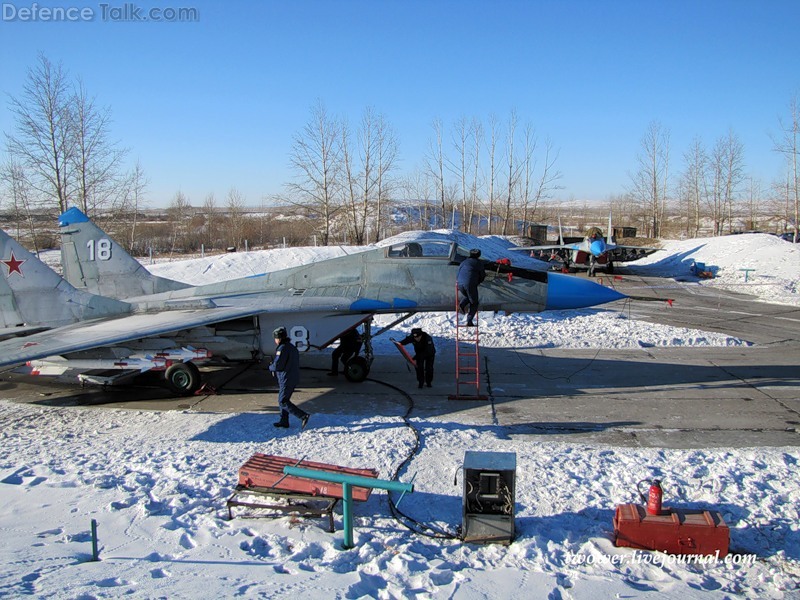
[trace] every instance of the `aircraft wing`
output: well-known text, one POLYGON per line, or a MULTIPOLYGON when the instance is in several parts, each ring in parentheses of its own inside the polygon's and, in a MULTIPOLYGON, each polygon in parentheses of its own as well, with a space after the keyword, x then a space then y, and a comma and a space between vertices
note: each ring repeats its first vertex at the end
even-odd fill
POLYGON ((343 298, 319 297, 308 299, 282 297, 269 299, 260 297, 245 299, 232 299, 228 305, 147 312, 80 322, 52 329, 24 337, 0 341, 0 368, 17 366, 28 361, 102 347, 123 344, 127 341, 157 336, 192 328, 256 315, 262 313, 287 313, 311 310, 318 313, 361 312, 351 309, 351 300, 343 298))
POLYGON ((522 247, 515 247, 509 248, 509 250, 520 251, 550 250, 561 249, 580 250, 580 244, 572 243, 574 244, 565 244, 543 245, 532 246, 522 247))
POLYGON ((627 262, 638 259, 651 254, 661 249, 657 248, 629 245, 614 245, 614 247, 609 250, 613 255, 616 260, 627 262))
POLYGON ((17 327, 0 328, 0 340, 3 340, 11 338, 17 338, 30 335, 36 333, 47 330, 47 327, 37 326, 19 326, 17 327))

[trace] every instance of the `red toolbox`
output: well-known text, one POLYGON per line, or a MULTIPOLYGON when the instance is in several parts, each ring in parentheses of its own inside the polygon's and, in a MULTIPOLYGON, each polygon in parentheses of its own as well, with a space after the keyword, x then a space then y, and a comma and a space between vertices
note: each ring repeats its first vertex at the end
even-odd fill
POLYGON ((648 515, 644 507, 636 504, 617 505, 614 518, 614 545, 641 549, 661 551, 671 554, 690 554, 713 555, 717 553, 719 558, 726 556, 729 548, 729 529, 718 511, 669 508, 665 507, 660 515, 648 515))
MULTIPOLYGON (((264 454, 256 453, 240 468, 238 481, 239 485, 248 488, 271 488, 277 490, 338 498, 343 498, 342 484, 327 482, 300 477, 284 475, 283 468, 287 466, 295 466, 306 469, 354 475, 373 478, 378 478, 378 472, 373 469, 356 469, 322 463, 264 454)), ((365 501, 372 492, 372 488, 352 486, 352 495, 354 501, 365 501)))

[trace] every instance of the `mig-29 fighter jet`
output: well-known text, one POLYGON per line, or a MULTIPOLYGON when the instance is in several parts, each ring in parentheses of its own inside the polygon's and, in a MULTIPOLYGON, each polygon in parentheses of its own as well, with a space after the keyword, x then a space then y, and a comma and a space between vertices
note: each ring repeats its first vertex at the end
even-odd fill
MULTIPOLYGON (((404 314, 396 323, 418 312, 455 312, 455 277, 460 264, 470 253, 452 241, 420 239, 235 280, 191 286, 156 277, 128 262, 134 259, 79 211, 72 209, 61 217, 62 232, 71 240, 63 267, 72 284, 58 276, 4 232, 0 231, 0 324, 7 339, 0 341, 0 369, 28 365, 29 371, 48 374, 54 371, 84 373, 101 369, 137 372, 147 370, 164 371, 166 381, 176 394, 192 394, 203 384, 198 366, 209 359, 252 360, 273 347, 272 330, 282 325, 300 351, 326 347, 350 328, 365 324, 365 355, 348 367, 348 378, 357 382, 367 377, 371 361, 369 322, 374 314, 404 314)), ((487 262, 487 278, 481 285, 481 310, 520 312, 585 308, 626 298, 614 290, 584 279, 487 262)))
POLYGON ((524 250, 535 252, 539 252, 548 250, 555 253, 559 260, 564 263, 564 268, 572 272, 579 267, 588 269, 588 277, 596 276, 596 269, 603 269, 609 274, 614 273, 614 260, 628 260, 630 256, 640 258, 659 249, 647 248, 636 246, 617 244, 612 235, 612 227, 611 214, 609 214, 607 236, 604 240, 601 228, 593 227, 588 230, 583 240, 575 243, 564 243, 559 218, 559 244, 510 248, 515 251, 524 250))

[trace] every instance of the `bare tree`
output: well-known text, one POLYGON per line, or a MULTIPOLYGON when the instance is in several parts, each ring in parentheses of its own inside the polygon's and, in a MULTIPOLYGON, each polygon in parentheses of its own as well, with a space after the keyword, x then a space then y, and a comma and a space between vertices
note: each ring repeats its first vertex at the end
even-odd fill
POLYGON ((216 248, 220 240, 219 235, 220 223, 218 207, 214 193, 209 193, 205 198, 203 202, 203 212, 205 216, 204 236, 203 237, 205 247, 209 249, 216 248))
POLYGON ((480 159, 483 131, 480 123, 476 118, 468 119, 462 116, 455 124, 452 135, 453 158, 448 160, 448 168, 457 179, 457 191, 455 195, 459 200, 462 223, 462 230, 468 233, 472 232, 477 207, 480 182, 480 159))
POLYGON ((683 188, 686 198, 686 234, 692 237, 698 237, 701 223, 701 207, 707 203, 708 191, 708 157, 701 139, 695 137, 690 148, 683 155, 685 167, 682 177, 683 188))
POLYGON ((133 252, 137 237, 137 229, 139 213, 145 206, 145 197, 147 186, 149 182, 139 161, 137 161, 133 169, 129 174, 126 180, 126 185, 125 200, 123 204, 115 213, 126 214, 130 215, 127 225, 128 233, 127 239, 129 252, 133 252))
POLYGON ((404 177, 400 185, 400 189, 405 199, 411 203, 407 215, 408 220, 413 228, 428 229, 430 222, 430 207, 429 200, 433 194, 433 184, 431 175, 428 169, 417 168, 404 177))
POLYGON ((512 221, 512 207, 514 203, 515 195, 515 191, 519 183, 520 169, 516 162, 515 149, 515 138, 518 121, 516 110, 512 110, 509 118, 508 127, 506 138, 506 158, 508 169, 506 185, 506 197, 504 205, 502 235, 508 235, 509 225, 512 221))
POLYGON ((349 232, 353 243, 362 244, 366 242, 368 230, 371 225, 374 230, 374 241, 379 241, 382 218, 390 188, 389 172, 393 169, 397 155, 397 146, 393 131, 383 116, 369 107, 364 110, 355 138, 355 149, 352 142, 350 131, 346 123, 342 123, 341 131, 342 135, 341 144, 345 215, 349 232))
POLYGON ((483 144, 483 127, 477 118, 473 118, 470 127, 473 144, 472 153, 472 176, 470 186, 470 193, 468 213, 466 217, 467 221, 466 233, 472 233, 473 227, 473 222, 478 208, 481 171, 480 166, 481 149, 483 144))
POLYGON ((491 115, 489 121, 489 176, 488 180, 489 184, 488 195, 488 218, 487 233, 491 235, 493 231, 493 222, 495 193, 494 189, 495 185, 497 168, 496 155, 498 136, 498 124, 495 116, 491 115))
POLYGON ((455 160, 448 161, 450 168, 458 179, 459 188, 460 208, 462 220, 462 224, 461 229, 466 232, 470 232, 470 223, 468 219, 469 204, 468 203, 469 193, 467 180, 468 175, 471 171, 470 161, 472 144, 470 140, 471 132, 471 128, 467 121, 466 117, 461 117, 454 125, 452 137, 452 144, 455 151, 455 160))
POLYGON ((226 200, 226 212, 227 236, 230 245, 239 248, 243 245, 246 220, 245 209, 245 197, 234 187, 229 190, 226 200))
POLYGON ((374 243, 380 241, 380 226, 384 221, 383 216, 386 204, 391 194, 393 181, 390 174, 394 170, 399 153, 398 142, 393 128, 389 124, 381 113, 376 119, 375 128, 377 158, 375 182, 376 197, 375 218, 375 230, 374 243))
POLYGON ((660 233, 661 222, 667 199, 669 176, 669 130, 664 128, 659 122, 652 121, 641 141, 641 152, 637 155, 638 171, 631 175, 632 185, 630 192, 637 200, 643 212, 647 217, 648 233, 650 237, 658 237, 660 233))
POLYGON ((360 202, 364 199, 359 192, 359 178, 355 161, 355 157, 351 148, 351 135, 348 123, 343 122, 341 128, 342 138, 341 142, 343 181, 344 211, 348 234, 352 243, 358 245, 363 244, 366 226, 367 207, 366 202, 360 202))
POLYGON ((445 156, 443 146, 443 125, 441 119, 435 119, 432 124, 434 135, 429 144, 429 151, 426 157, 426 165, 432 179, 435 183, 436 195, 438 201, 441 214, 442 224, 446 223, 447 216, 449 212, 447 204, 447 186, 444 175, 445 156))
MULTIPOLYGON (((777 216, 781 223, 781 231, 787 231, 791 228, 794 228, 794 191, 795 183, 793 180, 793 174, 791 170, 791 165, 787 164, 784 176, 781 180, 776 180, 772 185, 773 194, 772 211, 775 216, 777 216)), ((793 237, 794 242, 797 238, 796 233, 793 237)))
POLYGON ((757 179, 750 177, 747 193, 746 202, 746 213, 747 217, 746 224, 746 229, 751 230, 755 230, 759 229, 759 220, 760 208, 762 204, 762 189, 761 182, 757 179))
POLYGON ((95 99, 89 97, 83 84, 80 80, 72 100, 74 150, 71 154, 71 172, 75 175, 77 202, 84 214, 93 216, 98 208, 108 208, 125 190, 125 183, 121 176, 121 165, 128 151, 109 141, 110 108, 98 109, 95 105, 95 99))
POLYGON ((525 181, 523 189, 523 204, 522 219, 524 223, 533 218, 542 201, 551 197, 553 191, 561 188, 558 181, 563 175, 555 166, 559 156, 559 152, 553 148, 553 143, 549 138, 545 140, 544 153, 541 170, 535 182, 535 188, 531 190, 532 180, 536 166, 534 154, 537 144, 532 126, 528 125, 526 131, 524 168, 525 172, 525 181))
POLYGON ((301 133, 294 136, 290 159, 290 163, 295 173, 295 180, 286 186, 290 193, 299 197, 295 203, 301 205, 312 215, 320 220, 319 228, 324 246, 329 244, 333 219, 341 207, 338 201, 341 185, 342 155, 341 140, 341 125, 338 120, 329 117, 323 103, 319 100, 311 112, 311 118, 301 133))
POLYGON ((8 154, 14 156, 18 167, 24 169, 26 178, 30 183, 32 192, 40 194, 55 205, 61 213, 69 207, 71 176, 69 171, 75 150, 75 140, 71 107, 72 97, 66 73, 60 64, 54 65, 40 53, 36 67, 28 69, 28 77, 21 98, 11 97, 10 108, 16 119, 15 133, 6 137, 8 154))
POLYGON ((789 111, 789 122, 780 119, 781 137, 773 137, 774 150, 781 153, 785 157, 788 175, 787 179, 788 183, 786 196, 787 204, 793 205, 794 243, 800 240, 800 200, 800 175, 798 171, 798 154, 800 150, 799 142, 800 132, 800 107, 797 94, 790 100, 789 111))
POLYGON ((188 225, 190 218, 191 205, 188 198, 179 190, 173 198, 167 210, 167 214, 170 225, 170 254, 173 254, 177 249, 186 249, 188 240, 188 225))
POLYGON ((25 224, 32 241, 35 251, 40 250, 33 218, 35 209, 32 186, 26 177, 25 170, 17 163, 12 155, 0 171, 0 179, 11 202, 11 210, 17 225, 16 238, 20 237, 21 229, 20 224, 25 224))
POLYGON ((344 201, 344 216, 347 223, 347 232, 353 244, 360 245, 364 243, 364 236, 367 216, 366 207, 360 203, 361 197, 358 191, 359 177, 352 148, 352 142, 349 123, 342 121, 342 173, 343 177, 342 190, 344 201))
POLYGON ((718 139, 712 152, 710 161, 711 181, 711 191, 709 200, 714 226, 714 235, 721 235, 727 221, 728 231, 732 230, 732 219, 733 207, 738 191, 738 187, 744 179, 744 171, 743 146, 734 133, 730 131, 728 135, 718 139))

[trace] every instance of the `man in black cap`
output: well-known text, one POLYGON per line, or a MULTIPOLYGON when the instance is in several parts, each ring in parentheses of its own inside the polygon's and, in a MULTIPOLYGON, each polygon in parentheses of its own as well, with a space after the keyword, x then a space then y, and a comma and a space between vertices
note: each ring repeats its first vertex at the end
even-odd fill
POLYGON ((432 337, 419 328, 413 328, 409 336, 398 342, 402 345, 413 344, 415 353, 414 360, 416 364, 416 372, 418 383, 418 387, 422 388, 424 384, 431 388, 434 371, 434 361, 436 352, 432 337))
POLYGON ((471 249, 469 258, 465 259, 460 265, 457 276, 457 281, 459 296, 459 309, 462 313, 467 312, 467 306, 469 306, 469 311, 467 315, 466 325, 470 327, 475 327, 474 318, 477 313, 479 305, 478 285, 483 282, 486 276, 485 269, 480 258, 482 252, 478 249, 471 249))
POLYGON ((277 379, 279 384, 278 404, 281 410, 280 420, 274 423, 275 428, 289 428, 289 412, 301 420, 301 431, 306 428, 310 415, 300 409, 289 400, 299 382, 299 353, 297 349, 290 341, 285 327, 278 327, 273 332, 274 337, 277 348, 275 357, 269 368, 277 379))

